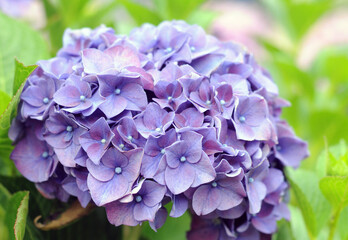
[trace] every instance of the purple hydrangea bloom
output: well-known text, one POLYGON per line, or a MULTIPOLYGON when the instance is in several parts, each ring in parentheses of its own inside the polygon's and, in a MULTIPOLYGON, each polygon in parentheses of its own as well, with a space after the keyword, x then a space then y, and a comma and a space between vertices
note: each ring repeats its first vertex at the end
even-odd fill
POLYGON ((254 240, 269 239, 276 230, 276 220, 289 218, 286 196, 289 186, 283 172, 284 166, 298 167, 302 160, 308 156, 307 144, 297 137, 281 116, 282 108, 290 104, 278 97, 278 90, 270 75, 262 68, 245 49, 234 43, 224 43, 205 33, 201 27, 180 21, 164 21, 158 27, 148 24, 133 30, 129 37, 116 35, 112 29, 101 26, 95 29, 65 30, 62 47, 55 58, 38 62, 38 67, 28 79, 21 95, 17 116, 10 129, 9 135, 16 145, 11 157, 19 171, 36 186, 45 197, 67 201, 70 196, 77 198, 84 208, 90 203, 106 208, 107 216, 111 224, 136 226, 147 220, 155 231, 163 225, 168 215, 165 205, 172 201, 169 217, 181 217, 187 210, 193 214, 192 229, 187 235, 189 239, 209 239, 254 240))

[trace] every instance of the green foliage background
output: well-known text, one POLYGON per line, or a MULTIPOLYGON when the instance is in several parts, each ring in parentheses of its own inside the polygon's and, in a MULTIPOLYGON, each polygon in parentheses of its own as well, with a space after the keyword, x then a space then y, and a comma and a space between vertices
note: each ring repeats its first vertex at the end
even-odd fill
MULTIPOLYGON (((298 136, 308 141, 311 155, 297 170, 287 169, 286 173, 291 187, 290 207, 292 218, 290 222, 280 221, 277 234, 272 237, 276 240, 313 239, 337 239, 348 240, 348 152, 346 142, 348 138, 348 45, 326 48, 321 51, 307 70, 301 69, 297 63, 301 45, 307 33, 319 19, 331 11, 339 8, 346 7, 348 3, 344 0, 260 0, 256 2, 266 11, 277 24, 289 44, 283 47, 268 39, 258 38, 259 43, 266 51, 268 57, 260 64, 269 70, 280 89, 280 95, 292 103, 291 107, 284 109, 283 116, 293 127, 298 136)), ((200 7, 206 0, 152 0, 148 1, 116 0, 105 1, 87 0, 43 0, 47 26, 37 32, 22 21, 13 19, 0 12, 0 202, 0 239, 119 239, 122 235, 122 229, 114 227, 108 223, 103 209, 94 210, 89 216, 60 230, 44 232, 34 228, 33 219, 40 214, 46 219, 50 214, 63 211, 68 205, 57 201, 44 199, 37 191, 34 185, 20 176, 8 156, 13 148, 7 134, 10 123, 15 114, 23 84, 35 67, 36 60, 51 58, 61 46, 63 32, 67 28, 95 27, 103 23, 116 29, 117 33, 127 33, 134 27, 146 22, 157 24, 164 20, 181 19, 207 28, 217 13, 200 7), (117 18, 120 12, 122 18, 117 18)), ((190 223, 190 216, 186 214, 178 219, 168 219, 163 228, 156 233, 151 230, 147 223, 142 226, 140 240, 175 239, 184 239, 190 223)))

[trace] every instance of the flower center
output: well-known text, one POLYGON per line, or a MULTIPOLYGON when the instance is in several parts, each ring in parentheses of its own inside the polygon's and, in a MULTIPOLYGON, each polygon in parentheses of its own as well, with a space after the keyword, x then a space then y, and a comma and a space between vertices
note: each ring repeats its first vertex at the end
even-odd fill
POLYGON ((81 95, 80 97, 80 101, 85 102, 86 98, 84 95, 81 95))
POLYGON ((161 154, 165 154, 165 149, 161 149, 160 153, 161 151, 161 154))
POLYGON ((281 146, 277 145, 276 148, 277 151, 280 151, 282 149, 281 146))
POLYGON ((71 132, 73 129, 73 127, 69 125, 69 126, 66 127, 66 131, 69 132, 71 132))
POLYGON ((44 105, 45 104, 48 104, 49 102, 49 100, 46 96, 43 100, 44 105))
POLYGON ((136 196, 135 200, 137 201, 135 202, 139 202, 138 203, 142 201, 142 197, 138 195, 139 196, 136 196))
POLYGON ((167 97, 168 101, 171 101, 173 97, 171 96, 169 96, 167 97))
POLYGON ((206 102, 207 105, 210 105, 211 103, 210 99, 209 101, 208 99, 206 102))
POLYGON ((47 151, 46 151, 42 153, 42 157, 45 158, 47 158, 49 155, 47 151))
POLYGON ((248 180, 249 184, 250 183, 254 182, 254 178, 250 177, 248 180))
POLYGON ((168 53, 172 52, 174 50, 170 47, 169 47, 165 49, 165 52, 168 53))
POLYGON ((186 157, 184 156, 183 155, 180 159, 181 162, 185 162, 186 161, 186 157))
POLYGON ((244 116, 240 116, 239 119, 240 122, 243 123, 246 121, 245 117, 244 116))
POLYGON ((220 104, 223 105, 227 104, 226 103, 224 100, 220 100, 220 104))
POLYGON ((116 167, 115 169, 115 173, 118 174, 122 173, 122 168, 120 167, 116 167))
POLYGON ((227 144, 223 144, 223 147, 227 147, 228 145, 227 144))
POLYGON ((121 91, 118 87, 117 90, 116 88, 114 92, 117 96, 118 95, 122 92, 121 91))
POLYGON ((191 46, 190 48, 193 53, 196 49, 194 46, 191 46))
POLYGON ((217 187, 217 183, 215 182, 216 181, 212 182, 211 186, 212 184, 212 187, 216 188, 214 187, 217 187))
POLYGON ((161 128, 156 128, 155 130, 156 132, 160 132, 161 130, 161 128))
POLYGON ((104 139, 101 139, 101 143, 104 144, 106 143, 106 139, 102 138, 104 139))
POLYGON ((126 138, 130 141, 132 141, 133 137, 130 135, 126 138))
POLYGON ((122 144, 119 144, 119 146, 122 150, 124 148, 124 144, 120 143, 122 144))

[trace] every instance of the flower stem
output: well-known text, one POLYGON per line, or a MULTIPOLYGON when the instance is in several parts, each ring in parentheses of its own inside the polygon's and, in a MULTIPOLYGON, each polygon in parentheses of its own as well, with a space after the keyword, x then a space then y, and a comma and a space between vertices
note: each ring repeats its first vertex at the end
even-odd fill
POLYGON ((342 207, 338 207, 333 213, 333 214, 330 221, 330 230, 328 240, 333 240, 334 238, 334 234, 335 236, 336 229, 340 214, 342 210, 342 207))
POLYGON ((124 225, 122 231, 123 229, 123 238, 121 239, 128 240, 136 240, 140 239, 141 231, 141 225, 140 225, 133 227, 128 226, 124 225))

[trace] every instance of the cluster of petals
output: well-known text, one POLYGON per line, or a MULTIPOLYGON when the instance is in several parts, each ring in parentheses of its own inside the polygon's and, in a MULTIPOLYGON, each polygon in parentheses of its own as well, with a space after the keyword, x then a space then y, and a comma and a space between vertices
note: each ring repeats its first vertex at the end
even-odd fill
POLYGON ((117 226, 126 225, 134 226, 148 220, 154 231, 163 225, 167 217, 179 217, 189 210, 192 215, 192 228, 187 235, 189 239, 259 239, 276 231, 276 220, 290 217, 286 206, 288 186, 283 173, 284 166, 297 167, 308 154, 307 144, 296 136, 286 122, 280 119, 282 107, 289 106, 288 102, 278 97, 278 89, 269 74, 256 63, 252 55, 239 45, 232 43, 224 43, 205 33, 201 27, 180 21, 162 22, 159 26, 147 24, 132 31, 129 36, 116 35, 112 29, 102 26, 95 29, 66 30, 63 40, 63 47, 53 59, 38 61, 38 67, 28 79, 22 93, 17 117, 13 121, 9 135, 16 145, 11 157, 19 171, 29 180, 36 183, 38 190, 46 197, 68 201, 70 196, 77 197, 83 207, 91 203, 105 208, 109 222, 117 226))

